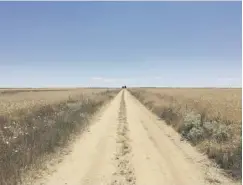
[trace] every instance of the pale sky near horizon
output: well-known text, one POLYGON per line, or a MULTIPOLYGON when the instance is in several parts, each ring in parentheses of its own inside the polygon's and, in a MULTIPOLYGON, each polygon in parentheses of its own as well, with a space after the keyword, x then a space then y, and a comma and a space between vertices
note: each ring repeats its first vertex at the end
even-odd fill
POLYGON ((61 87, 82 86, 119 87, 125 84, 129 86, 188 87, 241 87, 242 79, 242 29, 241 2, 0 2, 0 87, 61 87))

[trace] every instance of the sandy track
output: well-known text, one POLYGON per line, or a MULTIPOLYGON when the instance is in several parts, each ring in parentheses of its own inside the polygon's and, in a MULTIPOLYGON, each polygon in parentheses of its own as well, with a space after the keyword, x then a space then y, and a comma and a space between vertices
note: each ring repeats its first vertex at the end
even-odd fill
POLYGON ((171 128, 166 125, 149 111, 126 90, 122 90, 108 106, 98 114, 98 116, 87 132, 83 133, 73 144, 71 153, 65 156, 62 162, 52 168, 57 169, 53 173, 46 175, 34 185, 132 185, 178 185, 227 184, 234 184, 209 162, 206 157, 200 154, 186 142, 180 141, 180 136, 171 128))

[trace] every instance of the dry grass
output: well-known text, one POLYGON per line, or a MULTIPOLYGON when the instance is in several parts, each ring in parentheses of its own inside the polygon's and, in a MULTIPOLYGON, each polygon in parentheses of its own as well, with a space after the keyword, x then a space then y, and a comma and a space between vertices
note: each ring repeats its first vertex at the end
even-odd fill
POLYGON ((103 89, 84 89, 78 88, 76 89, 35 89, 35 91, 30 91, 30 89, 12 90, 4 90, 7 91, 13 91, 17 93, 6 93, 0 94, 0 115, 10 115, 15 114, 19 111, 25 112, 33 111, 31 110, 42 106, 51 105, 57 103, 61 101, 64 101, 81 94, 85 95, 89 95, 93 93, 97 93, 105 90, 103 89))
POLYGON ((238 89, 196 88, 195 89, 189 88, 134 88, 129 91, 144 104, 161 118, 165 120, 167 124, 172 125, 176 130, 182 134, 182 138, 188 140, 200 150, 208 155, 212 159, 216 161, 223 169, 236 178, 241 178, 242 164, 241 166, 242 146, 241 138, 242 124, 242 89, 238 89))
POLYGON ((85 127, 88 122, 88 118, 103 104, 115 96, 119 90, 93 89, 71 89, 67 90, 51 91, 19 92, 15 94, 7 93, 0 95, 0 152, 0 185, 10 185, 21 184, 21 171, 26 170, 30 165, 35 163, 40 156, 53 152, 56 147, 65 145, 72 134, 78 133, 85 127))

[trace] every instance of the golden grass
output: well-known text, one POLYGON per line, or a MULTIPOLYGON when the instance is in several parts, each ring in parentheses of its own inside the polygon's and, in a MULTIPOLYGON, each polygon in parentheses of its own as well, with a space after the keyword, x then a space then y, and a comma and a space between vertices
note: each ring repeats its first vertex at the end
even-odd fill
POLYGON ((226 89, 210 88, 155 88, 153 89, 145 89, 146 91, 164 96, 164 100, 168 103, 171 102, 170 98, 172 98, 179 104, 186 104, 190 107, 196 109, 200 111, 204 109, 207 111, 207 117, 213 119, 217 117, 234 122, 242 121, 242 89, 240 88, 229 89, 225 88, 226 89))
POLYGON ((117 89, 110 90, 106 89, 80 89, 61 90, 53 91, 47 90, 43 91, 37 90, 31 93, 29 90, 19 91, 16 93, 6 93, 0 94, 0 178, 0 185, 17 185, 21 184, 21 171, 25 172, 26 169, 31 165, 35 165, 35 162, 42 156, 53 152, 56 147, 60 147, 66 144, 72 134, 79 133, 83 130, 88 123, 89 117, 96 112, 101 105, 110 100, 120 91, 117 89))
POLYGON ((241 178, 241 173, 242 139, 241 135, 242 131, 242 88, 229 89, 225 88, 224 89, 214 88, 133 88, 129 91, 142 102, 146 106, 161 118, 165 120, 167 124, 171 125, 177 131, 182 134, 182 138, 185 138, 215 161, 224 169, 236 178, 241 178))
POLYGON ((55 104, 59 102, 67 100, 81 94, 88 96, 94 93, 98 93, 104 91, 105 89, 88 89, 83 88, 83 89, 79 88, 75 89, 56 89, 52 88, 54 89, 35 89, 35 91, 30 91, 30 89, 18 89, 17 91, 12 89, 8 89, 7 91, 13 91, 17 93, 8 93, 0 94, 0 115, 8 115, 17 113, 17 111, 25 111, 27 112, 32 111, 33 108, 37 108, 43 106, 55 104))

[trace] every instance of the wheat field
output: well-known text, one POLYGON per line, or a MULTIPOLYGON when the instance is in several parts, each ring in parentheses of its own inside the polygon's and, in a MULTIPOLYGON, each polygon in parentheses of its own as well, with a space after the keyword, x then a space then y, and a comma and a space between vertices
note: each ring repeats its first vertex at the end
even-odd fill
POLYGON ((199 149, 201 152, 205 153, 213 160, 217 163, 227 172, 235 178, 241 178, 242 170, 241 166, 242 146, 242 88, 226 88, 222 89, 218 88, 130 88, 130 92, 142 102, 146 106, 182 135, 182 139, 186 139, 199 149))
MULTIPOLYGON (((200 111, 204 110, 207 111, 207 116, 212 119, 217 117, 234 122, 241 122, 242 118, 242 88, 231 88, 233 89, 225 88, 220 89, 218 88, 150 88, 144 89, 144 90, 155 95, 162 96, 164 103, 176 102, 181 105, 186 105, 191 108, 196 109, 200 111)), ((147 98, 152 101, 153 101, 153 96, 148 96, 147 98)), ((155 98, 154 101, 159 100, 155 98)))
POLYGON ((82 131, 86 126, 90 117, 99 109, 99 107, 111 100, 118 92, 118 89, 84 88, 76 88, 74 89, 0 89, 0 165, 0 184, 5 185, 11 184, 16 185, 21 181, 21 173, 25 174, 25 170, 32 166, 39 168, 40 163, 37 162, 42 156, 52 154, 56 148, 66 145, 72 135, 76 134, 82 131))
POLYGON ((12 115, 20 111, 25 112, 23 111, 29 112, 33 110, 42 106, 50 105, 58 103, 64 101, 66 101, 71 98, 82 95, 89 96, 103 91, 106 89, 100 89, 72 88, 74 89, 69 88, 65 88, 59 89, 52 88, 48 89, 1 89, 0 92, 0 115, 12 115))

